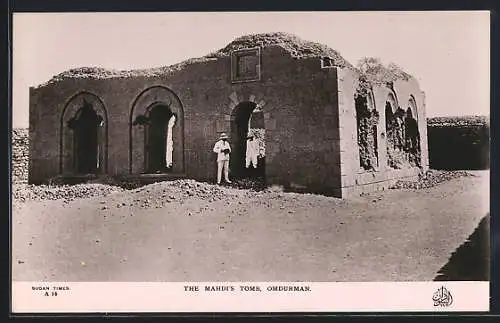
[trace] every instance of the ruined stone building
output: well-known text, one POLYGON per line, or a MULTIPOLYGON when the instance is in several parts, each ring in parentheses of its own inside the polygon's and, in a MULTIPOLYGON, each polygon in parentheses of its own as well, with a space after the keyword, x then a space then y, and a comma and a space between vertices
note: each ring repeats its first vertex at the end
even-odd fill
POLYGON ((279 184, 291 189, 328 193, 340 197, 386 188, 397 179, 415 176, 428 168, 426 123, 424 95, 415 78, 399 70, 388 68, 356 68, 331 48, 283 33, 242 36, 217 52, 171 66, 144 70, 119 71, 96 68, 78 68, 61 73, 46 83, 30 90, 30 151, 29 182, 41 183, 55 177, 87 176, 150 177, 167 178, 184 177, 204 181, 214 181, 216 174, 216 157, 212 149, 222 131, 229 135, 232 147, 231 176, 235 177, 244 174, 246 136, 250 129, 260 140, 262 150, 258 165, 268 184, 279 184))

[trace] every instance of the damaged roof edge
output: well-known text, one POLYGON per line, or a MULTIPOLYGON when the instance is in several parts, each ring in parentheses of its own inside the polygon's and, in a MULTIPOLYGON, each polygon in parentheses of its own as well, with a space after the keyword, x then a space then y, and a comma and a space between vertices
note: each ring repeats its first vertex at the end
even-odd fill
POLYGON ((201 57, 188 59, 174 65, 143 69, 123 70, 109 69, 98 67, 82 67, 70 69, 56 75, 46 82, 34 87, 36 89, 68 79, 110 79, 114 78, 155 77, 169 76, 191 65, 201 63, 213 61, 230 56, 233 51, 249 48, 259 47, 263 48, 274 47, 280 47, 293 58, 301 59, 315 57, 319 58, 328 57, 332 60, 333 65, 342 68, 347 68, 355 71, 361 74, 359 70, 341 56, 339 52, 323 44, 315 42, 304 40, 290 33, 278 32, 273 33, 268 33, 247 35, 236 38, 225 47, 217 51, 201 57))

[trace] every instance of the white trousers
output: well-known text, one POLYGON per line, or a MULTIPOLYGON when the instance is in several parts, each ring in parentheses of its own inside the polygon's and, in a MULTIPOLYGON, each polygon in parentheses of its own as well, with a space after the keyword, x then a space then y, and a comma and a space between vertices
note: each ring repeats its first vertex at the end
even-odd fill
POLYGON ((217 175, 217 184, 220 184, 222 176, 222 172, 224 171, 224 175, 226 183, 227 182, 229 182, 229 176, 228 178, 229 170, 229 160, 223 160, 217 162, 218 166, 217 175))
POLYGON ((253 168, 257 168, 257 155, 255 154, 251 154, 246 156, 246 168, 248 168, 252 163, 253 168))

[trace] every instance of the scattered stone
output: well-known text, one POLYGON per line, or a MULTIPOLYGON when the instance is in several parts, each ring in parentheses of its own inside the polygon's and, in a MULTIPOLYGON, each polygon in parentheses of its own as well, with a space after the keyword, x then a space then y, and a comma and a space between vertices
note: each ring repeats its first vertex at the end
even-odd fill
POLYGON ((28 182, 28 173, 29 151, 29 130, 25 128, 17 128, 12 130, 12 183, 24 184, 28 182))
POLYGON ((466 171, 448 171, 432 170, 428 170, 425 174, 421 174, 417 180, 413 181, 397 181, 394 185, 389 188, 394 189, 423 189, 433 187, 439 184, 450 180, 455 178, 476 176, 466 171))
MULTIPOLYGON (((119 187, 108 185, 86 183, 88 184, 66 185, 39 185, 17 184, 13 184, 12 189, 13 202, 39 201, 52 200, 62 200, 67 203, 80 198, 88 198, 100 196, 105 196, 115 192, 124 191, 119 187)), ((105 202, 101 200, 100 204, 104 204, 105 202)), ((105 205, 102 209, 108 208, 105 205)))

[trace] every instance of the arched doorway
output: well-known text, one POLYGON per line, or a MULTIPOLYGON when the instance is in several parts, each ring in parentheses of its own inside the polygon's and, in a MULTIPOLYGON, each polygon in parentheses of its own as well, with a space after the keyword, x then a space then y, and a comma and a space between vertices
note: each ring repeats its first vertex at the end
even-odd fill
POLYGON ((230 162, 230 168, 231 176, 236 179, 240 178, 251 178, 256 179, 265 177, 265 138, 264 115, 254 102, 240 102, 233 110, 231 116, 231 142, 232 150, 230 162), (251 144, 248 140, 254 141, 251 144), (254 162, 256 162, 256 167, 254 167, 254 162), (250 148, 247 143, 252 145, 250 148))
POLYGON ((74 168, 78 174, 88 174, 97 173, 100 166, 99 159, 98 130, 99 125, 103 122, 102 117, 98 116, 88 102, 85 102, 84 106, 78 111, 74 119, 70 119, 70 127, 74 133, 73 137, 74 157, 74 168))
POLYGON ((155 86, 144 90, 137 96, 132 105, 130 117, 130 146, 129 157, 130 163, 129 168, 131 174, 142 174, 163 173, 184 174, 184 113, 182 104, 176 94, 171 90, 162 86, 155 86))
POLYGON ((90 93, 83 92, 76 95, 68 101, 63 111, 61 119, 60 160, 60 173, 67 175, 102 174, 107 172, 107 115, 101 100, 96 96, 90 93))
POLYGON ((148 116, 149 122, 146 129, 145 142, 145 162, 147 173, 161 173, 172 172, 173 162, 172 154, 174 149, 173 130, 175 125, 176 117, 168 106, 157 104, 148 109, 147 118, 148 116))

